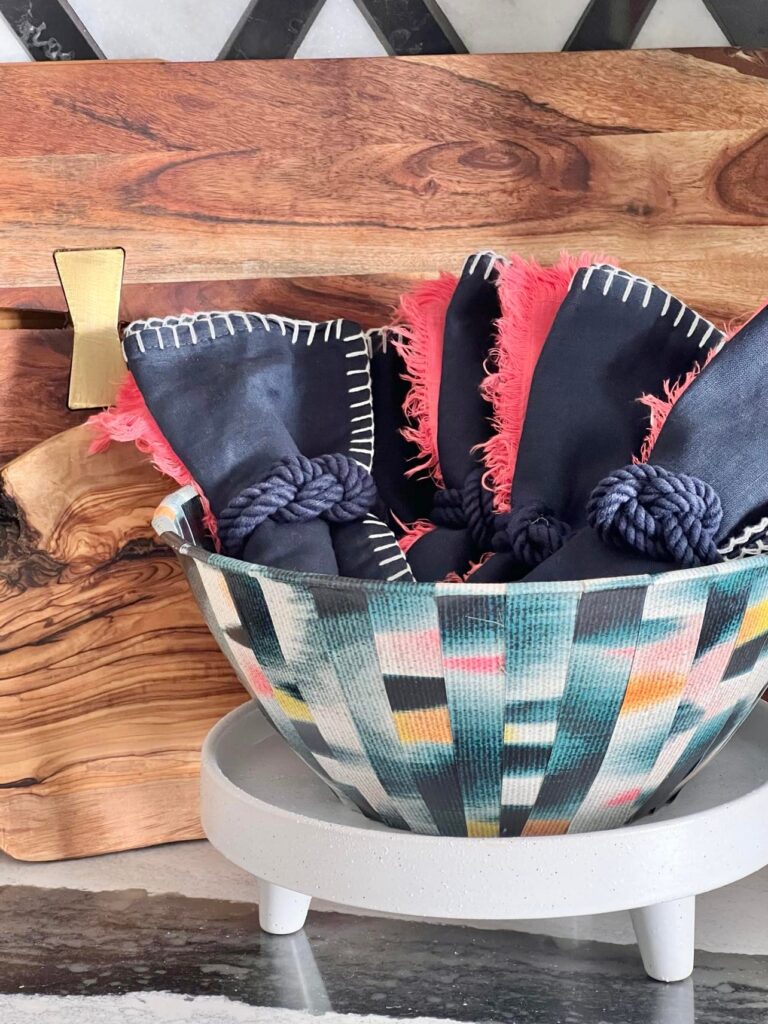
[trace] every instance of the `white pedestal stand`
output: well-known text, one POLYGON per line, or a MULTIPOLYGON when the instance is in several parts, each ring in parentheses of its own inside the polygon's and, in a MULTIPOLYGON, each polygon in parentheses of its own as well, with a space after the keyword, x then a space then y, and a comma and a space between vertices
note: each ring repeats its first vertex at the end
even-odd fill
POLYGON ((202 764, 202 822, 209 840, 223 855, 259 878, 260 924, 270 934, 288 934, 302 929, 312 896, 349 906, 406 915, 464 920, 508 920, 584 915, 630 909, 645 969, 653 979, 676 982, 689 976, 693 967, 695 895, 740 879, 768 863, 768 705, 761 704, 727 747, 684 788, 674 802, 641 823, 609 831, 550 837, 479 839, 418 836, 372 822, 341 803, 272 730, 254 703, 239 707, 215 726, 205 741, 202 764))

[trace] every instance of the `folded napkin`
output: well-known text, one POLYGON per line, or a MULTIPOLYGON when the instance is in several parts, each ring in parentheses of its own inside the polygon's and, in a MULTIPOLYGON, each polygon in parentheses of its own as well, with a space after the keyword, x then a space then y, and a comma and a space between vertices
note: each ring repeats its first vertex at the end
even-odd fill
POLYGON ((494 496, 494 511, 501 513, 510 511, 512 482, 534 372, 545 341, 577 270, 597 262, 597 257, 589 252, 575 257, 563 252, 555 265, 544 266, 513 253, 498 269, 498 287, 501 315, 497 327, 497 342, 489 362, 491 370, 482 383, 482 393, 493 409, 492 434, 481 448, 487 479, 494 496))
POLYGON ((498 552, 471 576, 477 582, 526 578, 536 566, 550 558, 574 532, 586 524, 586 503, 592 489, 600 479, 639 450, 645 427, 645 410, 636 400, 638 395, 656 388, 661 379, 676 379, 723 340, 721 331, 658 286, 609 264, 596 264, 577 271, 545 342, 534 371, 514 471, 510 499, 511 511, 494 537, 498 552))
POLYGON ((626 459, 617 459, 613 472, 600 475, 584 505, 589 524, 527 578, 565 580, 649 573, 713 563, 727 557, 760 552, 768 523, 768 470, 764 461, 768 444, 768 404, 765 399, 765 355, 768 350, 768 306, 746 324, 698 373, 690 376, 666 416, 658 435, 643 451, 646 462, 625 466, 626 459))
MULTIPOLYGON (((367 332, 370 345, 370 353, 374 420, 375 424, 372 472, 383 505, 389 510, 396 533, 401 532, 403 525, 425 517, 431 509, 435 491, 435 480, 425 473, 415 475, 410 472, 419 455, 419 447, 407 436, 408 424, 404 409, 408 397, 409 387, 402 358, 393 343, 395 336, 385 328, 367 332)), ((354 431, 358 436, 364 432, 364 421, 358 421, 354 431)))
POLYGON ((320 323, 233 310, 136 321, 126 329, 123 346, 130 371, 160 432, 204 493, 215 516, 224 553, 269 566, 374 579, 409 579, 413 577, 393 534, 382 518, 386 515, 370 473, 374 449, 374 427, 368 338, 357 324, 342 319, 320 323))
MULTIPOLYGON (((427 330, 410 334, 399 346, 411 374, 418 398, 406 401, 406 408, 417 409, 418 423, 413 435, 419 438, 424 461, 439 483, 427 524, 422 522, 406 543, 408 560, 417 580, 440 581, 450 573, 463 573, 489 548, 489 523, 492 518, 492 496, 484 483, 485 467, 475 449, 486 442, 492 433, 492 407, 480 388, 487 371, 487 361, 495 343, 495 325, 501 314, 497 285, 499 257, 492 253, 482 252, 470 255, 440 315, 447 288, 428 290, 429 316, 420 313, 427 330)), ((446 275, 438 285, 449 280, 446 275)))

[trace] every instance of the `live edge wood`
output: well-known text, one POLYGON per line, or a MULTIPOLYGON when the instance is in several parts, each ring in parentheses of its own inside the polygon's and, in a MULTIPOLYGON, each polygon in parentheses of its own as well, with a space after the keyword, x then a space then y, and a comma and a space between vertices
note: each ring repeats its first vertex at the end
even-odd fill
POLYGON ((151 536, 148 519, 169 486, 129 445, 114 445, 107 454, 90 459, 86 454, 91 432, 82 425, 56 436, 9 464, 0 475, 0 848, 14 857, 30 860, 58 859, 199 837, 198 800, 199 748, 204 735, 216 720, 246 697, 205 626, 174 556, 151 536))
POLYGON ((764 54, 705 50, 454 56, 420 58, 202 64, 69 64, 56 67, 0 66, 0 284, 53 284, 50 252, 58 246, 125 246, 127 282, 324 274, 421 273, 459 265, 465 253, 480 246, 551 258, 561 249, 601 248, 700 306, 709 303, 741 313, 763 295, 768 274, 768 83, 764 54))
MULTIPOLYGON (((200 743, 210 725, 245 697, 205 627, 174 559, 153 539, 148 523, 153 509, 173 485, 141 461, 131 447, 116 446, 94 459, 85 454, 90 437, 85 427, 53 436, 86 418, 65 408, 72 342, 72 330, 15 330, 0 330, 0 465, 10 462, 0 476, 0 850, 26 860, 59 859, 198 837, 198 768, 200 743)), ((407 278, 373 276, 134 285, 124 287, 120 313, 123 320, 200 308, 247 308, 321 319, 342 315, 371 326, 385 322, 407 278)), ((0 289, 0 306, 64 309, 62 290, 52 287, 0 289)))

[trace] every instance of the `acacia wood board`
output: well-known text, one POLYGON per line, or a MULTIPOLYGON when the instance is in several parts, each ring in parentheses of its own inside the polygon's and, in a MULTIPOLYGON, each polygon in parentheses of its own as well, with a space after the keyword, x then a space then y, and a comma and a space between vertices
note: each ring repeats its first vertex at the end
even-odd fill
POLYGON ((0 89, 6 101, 0 116, 0 285, 55 284, 50 254, 57 246, 125 246, 127 282, 349 274, 424 273, 459 264, 466 253, 482 247, 551 259, 562 249, 604 249, 637 273, 660 281, 698 307, 713 306, 739 313, 764 297, 768 266, 768 81, 763 51, 647 51, 445 56, 348 60, 167 63, 12 65, 0 66, 0 89))

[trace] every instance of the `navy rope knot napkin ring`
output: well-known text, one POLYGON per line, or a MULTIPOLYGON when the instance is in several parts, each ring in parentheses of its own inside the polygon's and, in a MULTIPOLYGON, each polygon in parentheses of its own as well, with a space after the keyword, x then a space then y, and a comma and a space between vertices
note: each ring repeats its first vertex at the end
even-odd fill
POLYGON ((720 499, 712 486, 697 477, 675 472, 650 464, 637 464, 628 466, 604 478, 592 491, 587 507, 587 520, 602 540, 614 546, 631 548, 643 555, 662 561, 672 561, 684 568, 712 564, 721 560, 715 540, 724 514, 720 499))
POLYGON ((571 527, 559 518, 544 503, 530 502, 515 508, 510 512, 496 517, 500 522, 500 527, 494 535, 492 545, 493 551, 510 553, 519 565, 533 567, 539 564, 560 548, 572 533, 571 527))
POLYGON ((435 525, 452 529, 468 529, 477 549, 486 550, 490 547, 495 529, 496 516, 493 509, 493 494, 483 486, 484 467, 478 466, 468 473, 461 488, 446 488, 435 492, 431 517, 432 521, 435 525))
POLYGON ((499 514, 494 511, 492 493, 483 485, 484 469, 478 466, 468 474, 462 488, 448 488, 436 491, 431 519, 436 525, 453 529, 467 529, 479 550, 511 553, 518 564, 532 568, 559 549, 572 533, 571 527, 554 515, 551 509, 541 503, 529 502, 508 513, 499 514))
POLYGON ((370 473, 353 458, 338 453, 309 458, 300 454, 284 457, 273 464, 264 480, 246 488, 230 501, 218 517, 219 535, 223 550, 233 557, 240 557, 248 539, 257 527, 268 519, 281 523, 307 522, 318 517, 333 523, 345 523, 361 519, 371 510, 377 499, 376 485, 370 473))

